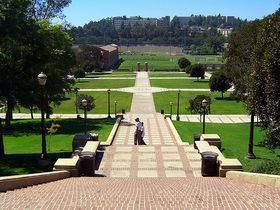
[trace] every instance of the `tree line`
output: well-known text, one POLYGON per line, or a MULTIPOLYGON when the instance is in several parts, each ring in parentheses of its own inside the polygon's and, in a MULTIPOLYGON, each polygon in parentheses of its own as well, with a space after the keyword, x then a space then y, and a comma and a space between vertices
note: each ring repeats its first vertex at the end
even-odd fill
POLYGON ((246 24, 247 20, 242 20, 238 18, 234 19, 231 23, 227 23, 226 20, 219 15, 218 16, 206 17, 200 15, 193 17, 187 26, 182 26, 177 17, 174 17, 169 26, 155 26, 151 24, 142 25, 140 24, 130 25, 126 26, 122 25, 120 30, 116 30, 113 25, 113 18, 108 18, 97 21, 91 21, 83 26, 73 27, 69 29, 69 33, 75 38, 75 44, 100 44, 115 43, 121 45, 150 44, 165 45, 172 45, 181 46, 188 50, 201 54, 213 54, 222 51, 222 46, 228 40, 225 37, 217 32, 217 27, 221 26, 226 27, 228 26, 233 27, 237 32, 242 25, 246 24), (194 30, 194 26, 201 27, 206 30, 194 30))

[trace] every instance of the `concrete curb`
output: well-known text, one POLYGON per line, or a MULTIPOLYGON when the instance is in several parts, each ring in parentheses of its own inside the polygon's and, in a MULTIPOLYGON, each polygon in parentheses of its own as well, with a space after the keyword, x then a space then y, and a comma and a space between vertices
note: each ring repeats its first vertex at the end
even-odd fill
POLYGON ((24 175, 20 175, 10 176, 0 177, 0 192, 4 192, 9 190, 13 190, 22 188, 39 184, 41 184, 56 181, 63 179, 69 178, 70 176, 70 172, 63 170, 65 171, 58 171, 52 172, 40 173, 24 175))
POLYGON ((119 127, 120 123, 122 119, 120 116, 116 121, 116 122, 113 127, 113 129, 112 129, 110 134, 109 137, 108 137, 106 142, 100 142, 100 145, 103 146, 110 146, 112 143, 115 137, 119 127))
POLYGON ((234 171, 230 171, 226 173, 226 178, 232 180, 236 181, 245 182, 253 184, 263 185, 273 187, 280 187, 280 176, 276 175, 262 174, 256 173, 240 172, 234 171))
POLYGON ((181 138, 173 124, 170 118, 168 116, 165 120, 167 121, 168 125, 176 140, 179 145, 189 145, 189 143, 185 142, 183 142, 181 138))

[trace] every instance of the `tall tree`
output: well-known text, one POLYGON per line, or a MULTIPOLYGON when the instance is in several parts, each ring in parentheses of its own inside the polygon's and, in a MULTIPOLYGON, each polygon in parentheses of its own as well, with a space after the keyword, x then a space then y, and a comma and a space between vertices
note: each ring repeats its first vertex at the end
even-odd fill
POLYGON ((72 0, 32 0, 32 2, 29 8, 29 12, 36 20, 47 19, 45 20, 50 20, 56 17, 59 18, 64 18, 63 11, 63 9, 71 4, 72 0))
POLYGON ((229 79, 225 74, 226 73, 220 72, 214 72, 209 81, 209 85, 210 89, 212 92, 216 91, 221 92, 223 99, 223 94, 232 86, 229 79))

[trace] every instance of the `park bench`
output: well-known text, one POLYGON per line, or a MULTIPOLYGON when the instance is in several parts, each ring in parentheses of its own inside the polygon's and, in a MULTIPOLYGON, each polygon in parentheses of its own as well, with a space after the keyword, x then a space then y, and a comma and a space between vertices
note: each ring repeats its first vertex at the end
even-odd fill
MULTIPOLYGON (((59 158, 56 162, 54 166, 54 171, 66 170, 70 172, 72 177, 73 176, 76 177, 80 175, 81 167, 81 158, 77 155, 76 155, 71 158, 59 158)), ((94 155, 94 157, 95 157, 99 143, 98 141, 88 141, 81 152, 81 154, 90 153, 94 155)))
POLYGON ((212 146, 217 146, 220 150, 221 148, 221 140, 219 135, 215 134, 203 134, 200 136, 200 140, 202 141, 206 141, 212 146))
POLYGON ((224 177, 226 176, 226 172, 231 171, 243 171, 243 169, 242 165, 238 159, 234 159, 226 158, 224 156, 221 152, 217 146, 210 146, 208 142, 206 141, 195 141, 195 143, 198 149, 199 153, 206 152, 213 152, 217 154, 218 154, 217 161, 218 161, 219 171, 219 175, 220 177, 224 177))

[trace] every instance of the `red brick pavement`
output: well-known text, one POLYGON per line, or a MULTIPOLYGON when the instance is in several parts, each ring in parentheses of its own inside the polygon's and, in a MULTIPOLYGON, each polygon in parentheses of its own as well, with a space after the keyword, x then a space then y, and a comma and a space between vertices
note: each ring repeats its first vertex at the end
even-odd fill
POLYGON ((212 209, 280 209, 280 189, 250 184, 236 182, 221 178, 96 178, 85 177, 81 178, 71 178, 59 181, 23 189, 0 194, 0 210, 21 209, 212 209))

